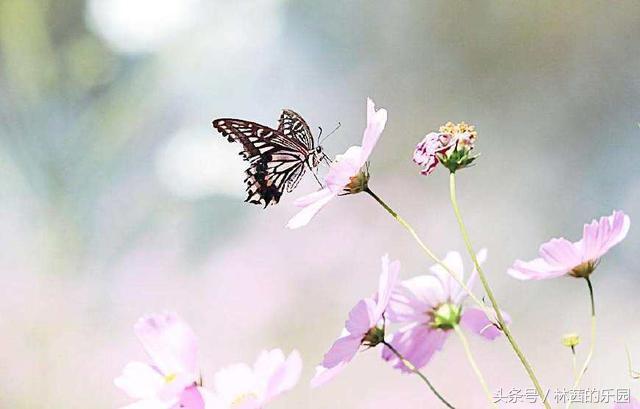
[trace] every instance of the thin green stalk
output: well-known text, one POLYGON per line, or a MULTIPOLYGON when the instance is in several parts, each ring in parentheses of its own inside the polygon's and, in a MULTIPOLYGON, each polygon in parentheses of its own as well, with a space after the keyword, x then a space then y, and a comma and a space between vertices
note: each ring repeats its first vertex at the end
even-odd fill
POLYGON ((429 388, 444 405, 451 409, 455 409, 455 407, 450 404, 435 388, 424 374, 423 374, 409 361, 402 356, 390 343, 384 341, 381 343, 391 350, 398 358, 403 364, 406 367, 413 373, 420 377, 426 384, 429 388))
MULTIPOLYGON (((591 314, 590 337, 590 344, 588 353, 581 370, 576 378, 573 387, 574 392, 578 387, 591 362, 594 353, 596 337, 596 317, 594 295, 593 287, 591 282, 588 276, 585 279, 587 283, 589 291, 591 307, 591 314)), ((565 406, 567 409, 571 406, 572 400, 569 400, 565 406)))
POLYGON ((468 342, 465 335, 461 329, 458 325, 454 325, 454 329, 462 344, 466 355, 468 360, 482 387, 491 406, 497 408, 496 402, 495 402, 488 386, 474 358, 468 342))
POLYGON ((484 310, 487 310, 487 306, 483 303, 474 295, 469 287, 459 278, 457 274, 431 251, 421 239, 416 232, 413 227, 371 190, 368 188, 364 190, 373 198, 401 225, 406 229, 425 253, 436 263, 445 269, 467 293, 478 306, 484 310))
POLYGON ((456 196, 455 173, 450 173, 450 198, 455 215, 458 222, 461 234, 467 250, 475 266, 484 289, 490 301, 496 316, 498 323, 512 347, 525 369, 545 407, 550 409, 551 407, 546 398, 544 391, 536 377, 533 369, 511 333, 505 321, 496 299, 480 264, 478 261, 460 212, 456 196))

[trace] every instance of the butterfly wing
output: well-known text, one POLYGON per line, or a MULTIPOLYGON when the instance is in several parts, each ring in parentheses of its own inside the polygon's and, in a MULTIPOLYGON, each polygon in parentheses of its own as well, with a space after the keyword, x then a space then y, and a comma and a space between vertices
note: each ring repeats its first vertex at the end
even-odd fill
POLYGON ((278 130, 285 136, 301 142, 304 145, 308 152, 314 152, 314 141, 313 136, 305 120, 297 113, 288 109, 283 109, 281 116, 280 115, 278 130))
POLYGON ((309 152, 302 142, 285 135, 280 131, 253 122, 227 118, 223 118, 213 121, 214 127, 231 142, 239 142, 243 148, 241 155, 251 164, 246 172, 246 179, 248 196, 245 201, 266 206, 278 203, 285 188, 290 191, 295 187, 305 171, 305 165, 309 152))

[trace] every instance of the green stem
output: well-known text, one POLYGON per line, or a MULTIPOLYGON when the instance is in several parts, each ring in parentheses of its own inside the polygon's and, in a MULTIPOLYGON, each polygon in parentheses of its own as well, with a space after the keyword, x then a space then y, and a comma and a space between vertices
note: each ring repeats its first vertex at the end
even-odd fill
POLYGON ((497 407, 496 403, 493 398, 489 388, 474 358, 466 337, 463 332, 458 325, 454 325, 454 329, 462 344, 466 355, 469 362, 484 391, 489 402, 492 407, 497 407))
POLYGON ((368 193, 373 198, 401 225, 406 229, 425 253, 436 263, 445 269, 451 276, 466 292, 479 307, 486 311, 487 307, 472 293, 470 289, 460 278, 456 272, 455 272, 433 253, 420 238, 413 227, 371 190, 367 187, 364 191, 368 193))
POLYGON ((403 364, 406 367, 413 373, 420 377, 427 385, 429 388, 444 405, 451 409, 455 409, 455 407, 450 404, 435 388, 424 374, 423 374, 409 361, 402 356, 389 342, 383 341, 382 344, 389 348, 403 364))
MULTIPOLYGON (((593 356, 595 348, 596 334, 596 317, 594 295, 593 287, 591 282, 588 276, 585 279, 587 283, 589 291, 591 307, 591 314, 590 337, 590 344, 588 353, 581 370, 576 378, 573 386, 573 390, 576 390, 580 383, 589 366, 593 356)), ((567 409, 571 406, 572 400, 569 400, 566 405, 567 409)))
POLYGON ((535 373, 513 336, 505 321, 496 299, 480 264, 478 261, 460 212, 456 196, 455 173, 450 173, 450 198, 455 215, 458 222, 461 234, 467 250, 475 266, 484 289, 490 301, 496 316, 498 323, 516 354, 524 367, 536 390, 544 405, 548 409, 552 408, 546 399, 546 396, 540 384, 535 375, 535 373))

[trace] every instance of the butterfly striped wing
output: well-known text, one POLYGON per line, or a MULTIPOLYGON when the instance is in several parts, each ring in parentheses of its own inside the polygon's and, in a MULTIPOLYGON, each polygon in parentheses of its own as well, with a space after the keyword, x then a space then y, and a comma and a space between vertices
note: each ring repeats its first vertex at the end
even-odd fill
MULTIPOLYGON (((278 203, 285 189, 290 192, 295 188, 305 172, 305 166, 311 151, 307 141, 302 136, 308 127, 299 115, 291 111, 295 117, 285 111, 281 117, 278 131, 250 121, 227 118, 213 120, 213 126, 231 142, 239 142, 244 149, 240 153, 250 164, 246 172, 245 182, 247 186, 248 197, 245 201, 266 206, 278 203), (295 118, 299 118, 305 125, 301 128, 296 122, 295 118)), ((313 140, 311 135, 311 145, 313 140)))

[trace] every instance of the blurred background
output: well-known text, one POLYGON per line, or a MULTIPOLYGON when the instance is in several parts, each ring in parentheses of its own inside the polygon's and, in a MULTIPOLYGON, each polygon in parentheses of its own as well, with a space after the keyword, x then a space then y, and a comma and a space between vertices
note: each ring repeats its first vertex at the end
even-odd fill
MULTIPOLYGON (((306 387, 314 368, 341 328, 351 305, 376 289, 381 254, 402 260, 404 278, 426 272, 430 264, 407 234, 366 195, 343 197, 330 204, 307 228, 291 232, 283 227, 296 210, 292 199, 318 188, 309 174, 296 191, 268 210, 244 203, 243 163, 234 144, 229 144, 211 128, 212 119, 223 116, 245 118, 275 127, 281 108, 293 108, 306 118, 313 130, 343 125, 324 145, 331 156, 360 141, 365 122, 365 100, 368 95, 389 111, 387 127, 371 159, 371 187, 409 220, 437 253, 463 248, 448 201, 447 173, 441 169, 426 179, 409 159, 421 136, 448 120, 475 123, 479 132, 477 167, 459 173, 459 200, 476 246, 489 248, 487 270, 499 300, 514 319, 513 330, 547 389, 570 388, 572 357, 559 338, 572 330, 584 336, 577 354, 585 356, 590 306, 585 283, 571 278, 522 284, 504 273, 515 258, 533 259, 541 242, 558 235, 578 240, 584 223, 619 208, 640 221, 640 128, 640 2, 521 2, 411 1, 377 2, 138 0, 0 0, 0 378, 0 408, 115 408, 131 401, 111 383, 128 361, 146 359, 131 327, 141 314, 169 309, 179 312, 199 334, 205 386, 218 368, 238 361, 252 362, 262 348, 300 349, 306 366, 299 387, 271 405, 276 408, 436 407, 435 400, 417 379, 397 374, 372 351, 361 354, 339 378, 317 391, 306 387)), ((597 351, 583 387, 640 389, 628 376, 625 343, 640 370, 639 272, 636 260, 640 238, 635 224, 626 240, 606 257, 593 277, 599 321, 597 351)), ((458 408, 486 408, 486 400, 454 336, 424 372, 458 408)), ((470 335, 479 363, 494 390, 532 387, 505 340, 489 343, 470 335)))

